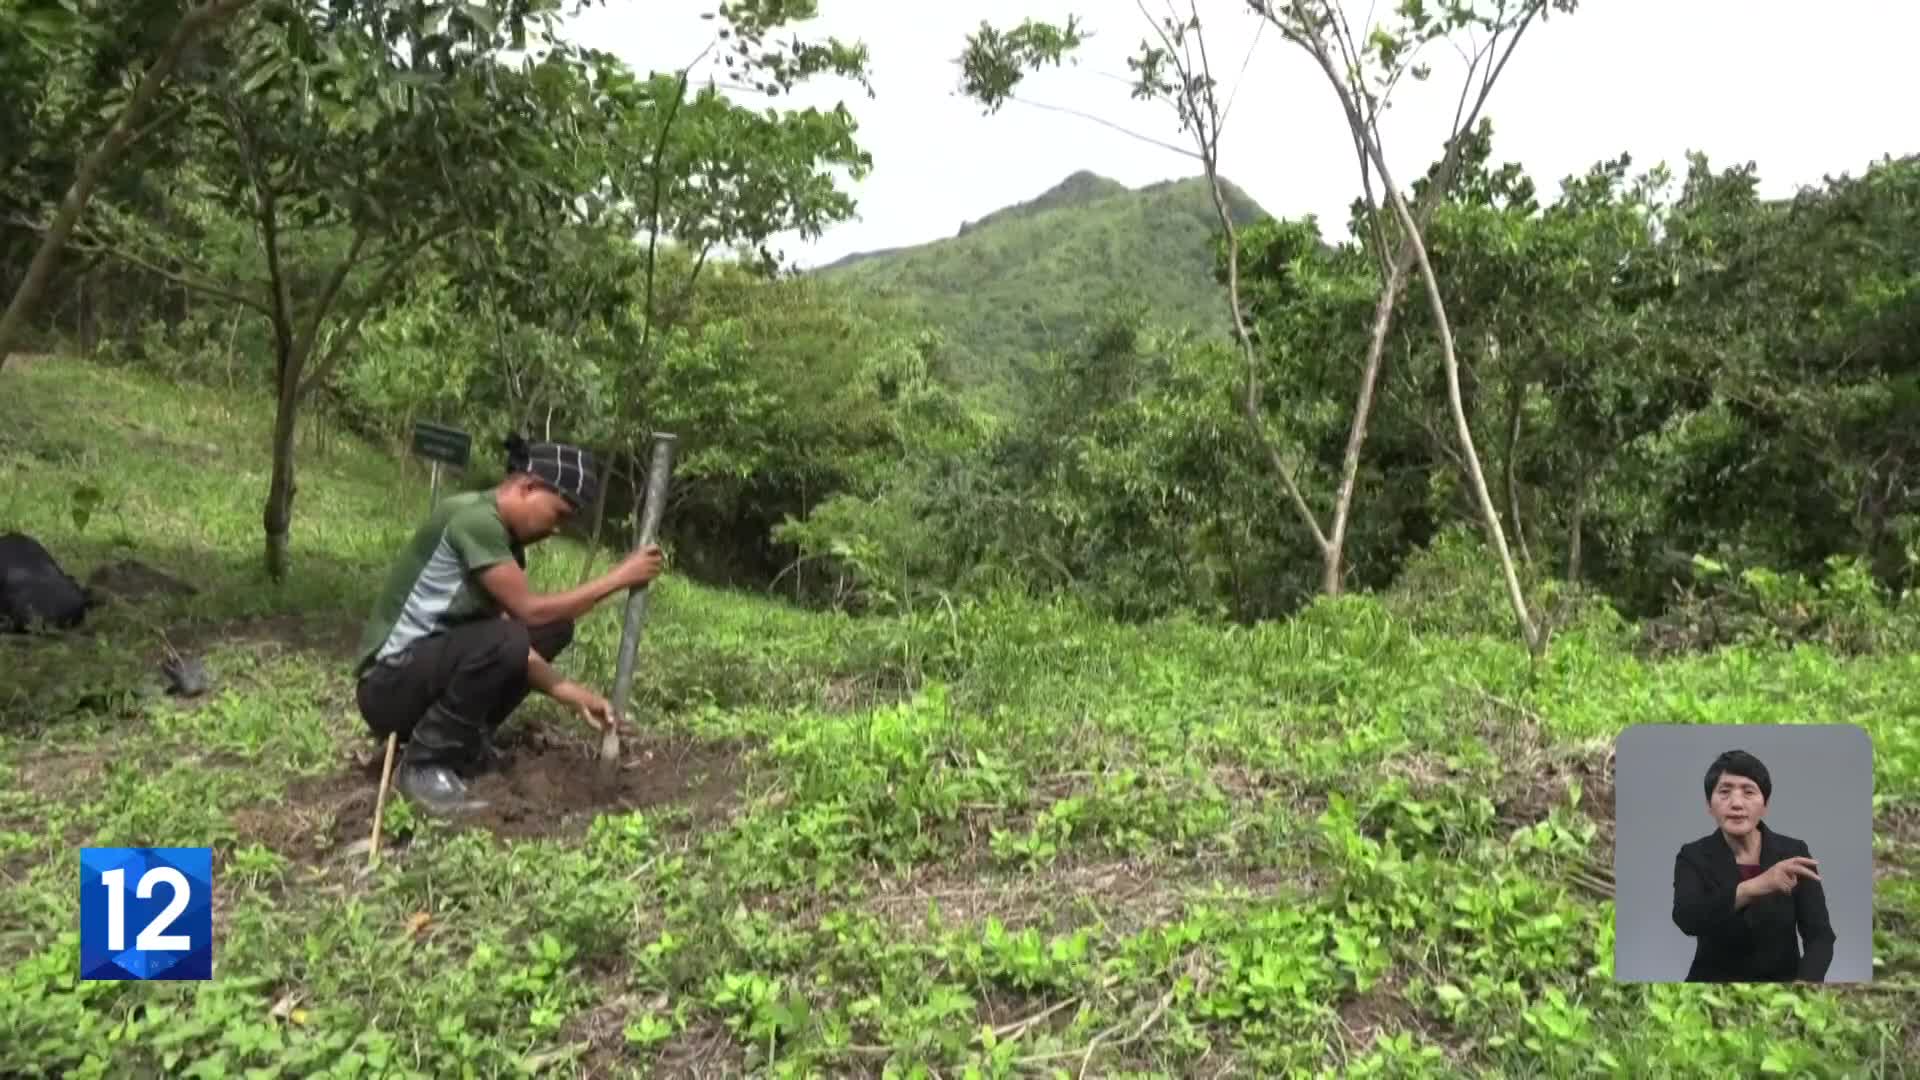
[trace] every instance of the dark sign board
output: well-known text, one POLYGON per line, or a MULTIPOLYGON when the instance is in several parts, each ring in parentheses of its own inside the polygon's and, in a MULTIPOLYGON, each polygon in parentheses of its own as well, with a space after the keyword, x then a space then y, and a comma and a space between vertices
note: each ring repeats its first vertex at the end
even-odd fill
POLYGON ((471 438, 469 434, 454 428, 417 420, 414 426, 412 448, 414 453, 424 458, 456 467, 464 468, 469 459, 471 448, 471 438))

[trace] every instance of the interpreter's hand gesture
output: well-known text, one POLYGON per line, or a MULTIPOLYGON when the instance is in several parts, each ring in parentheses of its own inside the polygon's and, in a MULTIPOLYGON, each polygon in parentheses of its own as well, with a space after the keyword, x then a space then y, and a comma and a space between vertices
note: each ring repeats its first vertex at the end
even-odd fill
POLYGON ((1816 871, 1817 862, 1809 857, 1790 857, 1775 864, 1754 879, 1762 892, 1788 894, 1803 880, 1821 881, 1816 871))

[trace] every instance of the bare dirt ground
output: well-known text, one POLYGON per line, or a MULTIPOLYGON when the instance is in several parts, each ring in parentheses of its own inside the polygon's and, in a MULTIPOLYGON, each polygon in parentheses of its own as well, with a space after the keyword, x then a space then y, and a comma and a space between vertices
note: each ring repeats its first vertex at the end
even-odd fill
MULTIPOLYGON (((706 746, 662 737, 630 736, 625 742, 620 770, 606 775, 583 745, 545 741, 534 735, 520 745, 503 747, 503 767, 470 779, 470 794, 487 805, 453 819, 459 826, 484 828, 503 838, 522 840, 583 834, 596 814, 647 810, 670 805, 685 809, 698 822, 720 816, 736 795, 743 773, 739 748, 706 746)), ((291 781, 282 802, 241 811, 240 831, 294 857, 318 862, 369 837, 383 762, 382 754, 365 751, 362 759, 333 774, 291 781)), ((403 797, 389 789, 389 804, 403 797)))

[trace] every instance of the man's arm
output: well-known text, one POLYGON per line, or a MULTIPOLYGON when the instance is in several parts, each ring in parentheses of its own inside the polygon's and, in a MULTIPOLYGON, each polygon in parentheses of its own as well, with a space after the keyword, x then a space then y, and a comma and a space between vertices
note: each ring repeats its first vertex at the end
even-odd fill
POLYGON ((528 678, 530 685, 556 701, 574 708, 597 730, 605 731, 619 724, 610 703, 593 691, 559 674, 537 651, 530 649, 528 660, 528 678))
POLYGON ((538 651, 529 648, 527 674, 530 685, 548 697, 554 697, 556 688, 567 680, 554 669, 538 651))
POLYGON ((527 673, 530 685, 548 697, 566 704, 579 706, 582 698, 593 699, 598 697, 557 671, 550 663, 535 650, 530 648, 527 673))
POLYGON ((507 614, 527 626, 539 626, 565 620, 577 620, 608 596, 630 586, 620 567, 588 583, 559 593, 537 594, 533 592, 522 568, 515 561, 507 560, 487 567, 477 574, 481 584, 507 614))
POLYGON ((578 619, 605 598, 620 589, 646 585, 660 571, 661 555, 656 545, 622 559, 606 574, 579 587, 555 594, 534 594, 513 550, 511 540, 500 520, 475 508, 457 515, 448 523, 446 538, 467 570, 491 596, 497 605, 527 627, 578 619))

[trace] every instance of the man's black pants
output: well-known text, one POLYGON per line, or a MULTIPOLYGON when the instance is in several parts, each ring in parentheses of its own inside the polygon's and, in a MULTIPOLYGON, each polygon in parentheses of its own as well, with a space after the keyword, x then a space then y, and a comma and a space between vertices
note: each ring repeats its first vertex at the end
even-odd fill
POLYGON ((550 663, 572 640, 573 624, 566 620, 531 628, 509 618, 489 618, 466 623, 419 641, 403 653, 372 666, 360 679, 357 690, 358 708, 374 735, 383 739, 392 733, 408 744, 407 759, 410 764, 436 764, 458 769, 481 763, 491 745, 491 735, 525 699, 531 688, 527 673, 530 648, 550 663))

